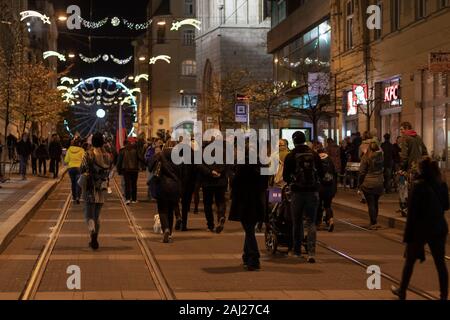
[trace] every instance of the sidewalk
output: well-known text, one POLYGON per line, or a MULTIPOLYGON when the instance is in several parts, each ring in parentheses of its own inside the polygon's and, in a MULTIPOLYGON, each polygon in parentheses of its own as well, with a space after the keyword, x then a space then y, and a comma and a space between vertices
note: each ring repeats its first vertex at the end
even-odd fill
POLYGON ((22 229, 34 212, 50 193, 59 181, 59 179, 54 179, 29 176, 27 181, 22 181, 20 175, 12 175, 10 180, 5 183, 0 184, 0 251, 1 253, 16 234, 22 229))
MULTIPOLYGON (((399 197, 397 193, 393 193, 391 194, 385 194, 380 198, 379 213, 379 223, 397 229, 404 230, 406 222, 406 218, 401 217, 401 214, 396 210, 399 210, 399 197)), ((369 218, 367 204, 361 202, 361 197, 357 194, 356 190, 349 189, 345 189, 342 187, 338 187, 338 192, 333 202, 333 204, 336 208, 349 211, 356 214, 363 215, 367 218, 369 224, 369 218)), ((447 216, 447 221, 450 221, 448 214, 447 216)))

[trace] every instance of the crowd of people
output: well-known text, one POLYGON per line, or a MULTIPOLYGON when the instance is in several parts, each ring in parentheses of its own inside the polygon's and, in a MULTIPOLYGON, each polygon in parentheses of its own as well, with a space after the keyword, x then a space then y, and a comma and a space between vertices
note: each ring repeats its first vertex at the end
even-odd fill
MULTIPOLYGON (((143 136, 127 139, 123 148, 117 151, 111 140, 98 133, 85 140, 75 136, 64 157, 71 180, 73 201, 77 203, 83 202, 86 220, 91 239, 89 245, 94 250, 99 249, 100 212, 110 190, 109 184, 115 173, 122 177, 122 195, 126 204, 130 206, 137 202, 139 172, 147 172, 148 198, 156 200, 163 243, 172 243, 174 230, 189 231, 188 221, 192 200, 194 200, 194 213, 198 213, 200 190, 202 194, 207 232, 220 233, 224 230, 227 219, 240 222, 245 233, 242 259, 243 265, 249 272, 261 269, 260 254, 256 234, 275 205, 268 200, 269 190, 276 188, 289 195, 284 206, 292 231, 288 251, 289 257, 300 258, 304 252, 308 263, 316 263, 316 240, 319 227, 324 227, 330 232, 335 232, 335 222, 332 202, 337 193, 338 183, 347 183, 342 178, 348 163, 353 162, 359 163, 359 172, 354 187, 361 191, 367 204, 370 224, 368 228, 375 231, 381 227, 378 223, 379 199, 385 193, 391 193, 394 185, 395 172, 399 172, 408 178, 410 187, 407 212, 407 223, 404 240, 407 245, 405 266, 401 286, 392 288, 393 293, 402 299, 406 299, 406 293, 415 261, 425 259, 424 246, 429 245, 438 271, 442 299, 448 299, 448 273, 445 261, 445 251, 448 228, 444 214, 449 208, 448 188, 435 161, 428 157, 428 152, 422 140, 409 123, 401 124, 401 135, 393 145, 387 133, 382 144, 374 133, 355 134, 347 138, 338 146, 332 139, 328 139, 325 146, 318 142, 308 143, 304 132, 298 131, 293 135, 294 149, 289 151, 287 140, 279 140, 278 171, 272 176, 260 175, 263 164, 251 162, 249 158, 250 146, 246 146, 245 161, 230 165, 221 163, 175 164, 172 157, 173 147, 182 142, 156 138, 145 140, 143 136)), ((39 160, 32 166, 34 174, 46 168, 46 162, 39 159, 50 159, 50 169, 57 178, 57 168, 61 158, 62 148, 57 136, 53 136, 50 143, 39 140, 35 147, 25 134, 15 147, 21 166, 21 175, 26 176, 26 164, 30 156, 39 160)), ((192 155, 199 147, 193 137, 190 144, 192 155)), ((215 139, 203 143, 204 148, 215 139)))

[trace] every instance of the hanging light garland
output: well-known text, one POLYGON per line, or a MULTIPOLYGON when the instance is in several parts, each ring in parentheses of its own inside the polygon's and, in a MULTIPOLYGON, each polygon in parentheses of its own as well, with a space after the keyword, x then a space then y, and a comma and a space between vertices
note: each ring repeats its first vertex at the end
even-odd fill
POLYGON ((66 61, 66 60, 65 56, 55 51, 45 51, 43 54, 43 59, 45 60, 49 58, 50 57, 56 57, 61 61, 66 61))
POLYGON ((115 91, 110 91, 106 89, 104 89, 104 92, 108 95, 112 95, 110 96, 115 95, 119 92, 119 89, 113 90, 115 91))
POLYGON ((89 29, 97 29, 103 27, 109 20, 109 18, 107 17, 102 20, 96 22, 92 22, 84 19, 80 16, 80 20, 84 27, 88 28, 89 29))
POLYGON ((87 63, 92 64, 98 62, 101 58, 103 56, 99 55, 97 56, 92 58, 84 56, 83 54, 79 54, 80 59, 84 62, 87 63))
POLYGON ((50 19, 49 17, 36 11, 29 10, 27 11, 20 12, 21 19, 19 20, 22 21, 23 21, 28 18, 36 17, 40 19, 41 19, 44 24, 51 24, 50 19))
POLYGON ((149 75, 147 74, 141 74, 137 76, 136 76, 134 80, 135 83, 137 83, 141 80, 143 80, 148 81, 149 79, 149 75))
POLYGON ((122 60, 115 57, 113 56, 115 55, 110 55, 111 59, 115 62, 114 63, 121 65, 124 65, 129 63, 133 58, 133 56, 131 56, 125 59, 122 59, 122 60))
POLYGON ((60 81, 61 81, 61 84, 65 84, 67 81, 70 85, 74 85, 74 81, 75 82, 72 78, 66 77, 62 77, 60 81))
POLYGON ((156 64, 157 61, 160 60, 167 62, 169 65, 171 62, 171 57, 167 55, 158 55, 160 56, 152 57, 150 60, 149 64, 156 64))
POLYGON ((201 29, 201 21, 194 19, 186 19, 181 21, 175 22, 173 22, 172 25, 171 31, 178 31, 182 26, 189 25, 194 27, 198 30, 200 31, 201 29))
POLYGON ((144 30, 148 28, 152 23, 152 20, 147 21, 146 23, 138 24, 131 22, 126 19, 122 19, 124 25, 130 29, 131 30, 144 30))

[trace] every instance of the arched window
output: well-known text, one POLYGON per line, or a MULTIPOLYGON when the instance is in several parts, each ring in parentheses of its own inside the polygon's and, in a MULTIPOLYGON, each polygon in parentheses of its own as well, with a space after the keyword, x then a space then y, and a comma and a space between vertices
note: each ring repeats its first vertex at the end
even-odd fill
POLYGON ((196 61, 192 60, 184 60, 182 64, 182 75, 185 76, 195 76, 197 72, 196 67, 196 61))

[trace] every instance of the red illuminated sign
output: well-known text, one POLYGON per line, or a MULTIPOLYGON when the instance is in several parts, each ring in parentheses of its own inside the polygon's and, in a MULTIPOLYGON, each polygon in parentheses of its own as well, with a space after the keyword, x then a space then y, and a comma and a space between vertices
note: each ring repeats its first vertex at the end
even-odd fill
POLYGON ((395 101, 399 99, 399 86, 398 84, 394 84, 396 85, 389 86, 385 88, 385 97, 384 102, 391 102, 395 101))

